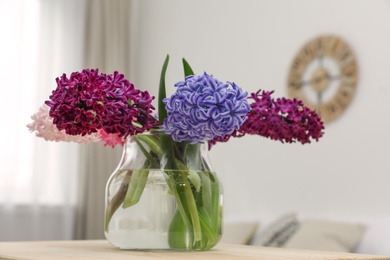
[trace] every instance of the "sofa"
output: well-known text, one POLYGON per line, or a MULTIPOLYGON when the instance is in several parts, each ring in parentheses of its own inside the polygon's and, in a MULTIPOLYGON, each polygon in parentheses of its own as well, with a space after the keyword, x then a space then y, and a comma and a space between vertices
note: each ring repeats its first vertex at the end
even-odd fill
POLYGON ((390 218, 370 217, 358 217, 350 218, 332 217, 304 216, 293 212, 289 212, 279 216, 265 217, 264 216, 247 218, 239 217, 234 217, 226 218, 224 222, 224 230, 221 242, 225 243, 251 245, 270 247, 292 248, 301 249, 325 251, 345 252, 366 254, 385 255, 390 256, 390 218))

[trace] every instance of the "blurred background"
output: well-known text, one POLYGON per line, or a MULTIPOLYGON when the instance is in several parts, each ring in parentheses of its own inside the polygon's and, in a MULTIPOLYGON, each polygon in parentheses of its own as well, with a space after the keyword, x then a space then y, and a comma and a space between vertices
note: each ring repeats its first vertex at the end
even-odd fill
POLYGON ((0 25, 1 31, 0 54, 1 109, 0 188, 0 241, 63 239, 103 239, 104 191, 106 182, 118 163, 121 155, 121 148, 114 149, 97 144, 80 145, 68 143, 50 143, 29 133, 26 124, 55 88, 55 78, 85 68, 99 68, 99 72, 112 73, 115 69, 124 74, 138 88, 156 95, 162 64, 167 53, 171 57, 166 79, 168 95, 175 90, 172 85, 183 78, 181 58, 185 57, 196 73, 208 72, 222 81, 233 81, 249 92, 260 90, 275 90, 274 97, 287 96, 287 79, 294 58, 307 41, 322 35, 335 35, 345 40, 353 51, 359 68, 358 81, 352 102, 338 118, 326 124, 325 135, 320 141, 306 145, 281 143, 256 136, 237 139, 216 145, 210 152, 213 165, 224 186, 225 219, 256 220, 263 227, 287 213, 298 214, 300 218, 312 217, 367 225, 365 244, 359 252, 367 253, 390 254, 389 157, 390 105, 390 1, 386 0, 292 0, 215 0, 211 1, 169 0, 115 0, 0 0, 0 25))

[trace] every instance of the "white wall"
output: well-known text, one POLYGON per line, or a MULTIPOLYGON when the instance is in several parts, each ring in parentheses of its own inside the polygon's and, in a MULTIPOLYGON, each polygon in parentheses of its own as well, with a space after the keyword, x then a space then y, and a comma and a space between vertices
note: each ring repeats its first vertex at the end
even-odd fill
POLYGON ((138 88, 146 87, 156 96, 161 67, 166 54, 170 53, 171 59, 167 76, 168 91, 172 92, 174 83, 182 79, 181 57, 186 57, 196 72, 201 74, 205 70, 223 81, 233 81, 250 92, 260 89, 276 89, 275 96, 286 96, 286 80, 293 57, 306 41, 320 34, 336 34, 346 40, 355 52, 359 63, 360 77, 355 98, 345 113, 337 120, 326 126, 326 134, 319 142, 308 145, 294 144, 284 144, 256 136, 233 140, 215 147, 211 152, 214 167, 223 182, 225 193, 225 216, 277 216, 289 211, 296 211, 302 214, 325 216, 381 216, 390 217, 390 169, 389 157, 390 109, 390 52, 390 0, 365 1, 361 0, 294 0, 196 0, 142 0, 137 2, 139 23, 136 46, 137 51, 135 75, 131 78, 138 88))

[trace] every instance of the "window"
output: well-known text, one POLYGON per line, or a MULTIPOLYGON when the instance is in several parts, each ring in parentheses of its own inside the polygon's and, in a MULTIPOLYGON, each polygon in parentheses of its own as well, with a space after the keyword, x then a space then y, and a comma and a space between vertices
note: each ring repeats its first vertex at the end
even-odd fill
POLYGON ((0 167, 0 204, 26 204, 30 203, 49 204, 58 204, 74 202, 75 198, 75 193, 77 165, 77 145, 68 143, 57 143, 47 142, 29 132, 26 126, 31 120, 30 118, 46 100, 55 86, 55 78, 66 72, 67 66, 80 67, 82 57, 81 53, 83 45, 82 8, 78 11, 74 11, 76 5, 81 7, 80 2, 55 0, 51 1, 27 0, 15 0, 11 1, 1 0, 0 5, 0 23, 3 27, 0 45, 0 74, 2 94, 0 98, 1 143, 0 156, 1 160, 0 167), (69 20, 69 13, 79 16, 69 20), (69 37, 72 41, 66 42, 69 37))

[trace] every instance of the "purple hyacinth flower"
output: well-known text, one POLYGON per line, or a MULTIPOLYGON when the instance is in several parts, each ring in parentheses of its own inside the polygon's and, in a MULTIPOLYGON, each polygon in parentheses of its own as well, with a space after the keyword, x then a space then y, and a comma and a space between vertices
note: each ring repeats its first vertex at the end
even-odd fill
POLYGON ((212 139, 218 136, 223 137, 230 134, 235 130, 239 129, 246 119, 246 115, 250 110, 250 106, 246 99, 248 94, 234 83, 230 82, 224 83, 209 75, 205 72, 203 75, 189 76, 183 81, 176 83, 177 90, 172 96, 163 100, 166 106, 168 117, 164 119, 164 123, 162 127, 167 134, 171 135, 174 140, 179 142, 184 141, 189 141, 192 143, 196 143, 212 139))

